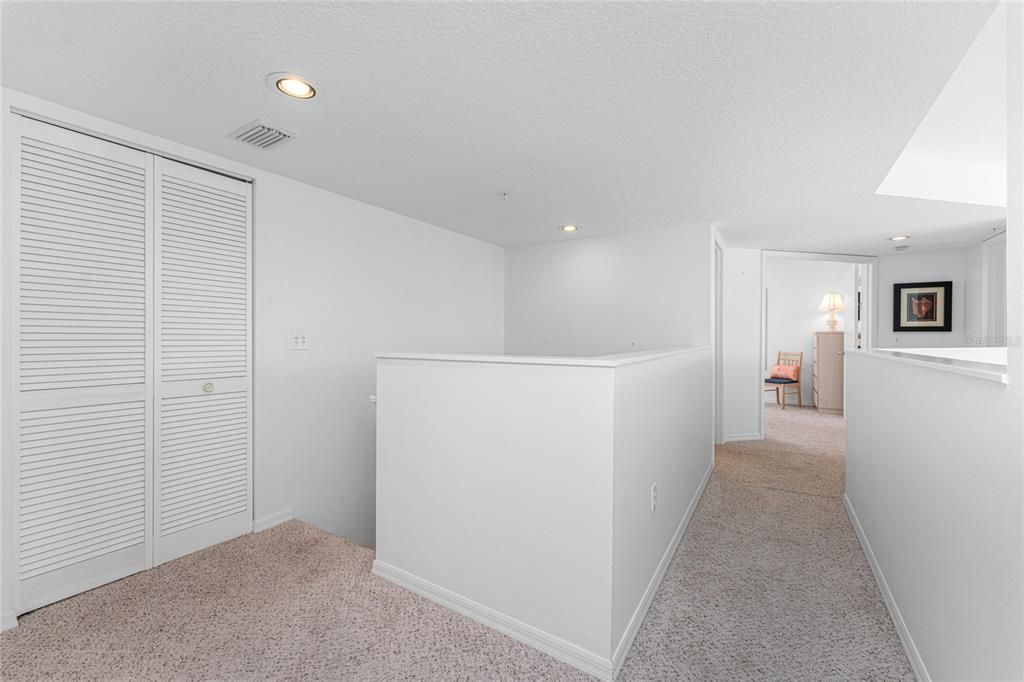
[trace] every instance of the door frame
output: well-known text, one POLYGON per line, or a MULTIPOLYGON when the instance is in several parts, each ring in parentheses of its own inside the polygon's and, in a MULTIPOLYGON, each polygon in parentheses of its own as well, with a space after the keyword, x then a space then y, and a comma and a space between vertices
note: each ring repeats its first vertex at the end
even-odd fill
MULTIPOLYGON (((868 293, 862 298, 861 319, 864 325, 862 350, 871 350, 875 344, 875 322, 874 318, 877 302, 876 269, 878 257, 863 255, 820 252, 808 252, 777 250, 761 250, 760 282, 761 290, 761 313, 759 362, 764 365, 767 357, 767 291, 766 286, 768 258, 814 261, 848 263, 863 267, 864 282, 861 288, 868 293)), ((763 391, 758 391, 758 427, 761 440, 765 438, 763 391)), ((856 274, 854 285, 856 290, 856 274)))
POLYGON ((724 372, 723 347, 723 298, 724 284, 723 271, 725 246, 717 230, 712 228, 712 256, 711 260, 712 274, 712 328, 713 384, 713 444, 718 445, 724 443, 724 398, 723 394, 724 372))

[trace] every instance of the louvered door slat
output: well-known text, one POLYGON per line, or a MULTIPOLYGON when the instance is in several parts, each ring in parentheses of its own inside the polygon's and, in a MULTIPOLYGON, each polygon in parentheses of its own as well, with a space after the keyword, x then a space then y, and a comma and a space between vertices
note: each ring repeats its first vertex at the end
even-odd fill
POLYGON ((20 521, 23 530, 47 524, 55 524, 55 527, 60 527, 72 520, 99 517, 107 513, 122 514, 124 510, 133 508, 136 503, 148 505, 144 491, 126 491, 115 488, 102 494, 98 494, 85 501, 73 502, 64 502, 54 505, 40 505, 35 512, 21 514, 20 521))
POLYGON ((48 215, 33 216, 30 212, 22 211, 22 234, 53 242, 61 243, 68 235, 72 235, 86 247, 115 251, 128 250, 140 251, 145 249, 145 235, 140 235, 130 229, 118 228, 107 223, 80 218, 74 224, 61 221, 60 216, 48 215))
POLYGON ((146 378, 144 362, 119 365, 84 360, 76 365, 66 364, 48 341, 62 340, 73 346, 78 340, 94 347, 100 342, 114 343, 144 357, 146 342, 146 268, 145 254, 146 210, 145 155, 133 153, 138 165, 109 160, 77 149, 78 139, 67 136, 65 145, 45 138, 54 132, 37 124, 21 138, 21 163, 30 165, 20 176, 21 243, 19 261, 21 281, 27 285, 20 295, 20 348, 23 360, 19 373, 21 390, 53 390, 62 387, 84 389, 122 384, 143 384, 146 378), (57 309, 41 303, 34 293, 67 287, 81 292, 73 307, 57 309), (115 255, 106 255, 92 247, 96 238, 123 249, 115 255), (53 230, 38 229, 25 214, 46 214, 53 230), (101 291, 135 297, 113 306, 101 291), (34 170, 31 164, 44 158, 49 172, 34 170))
POLYGON ((156 204, 158 352, 157 466, 156 557, 157 563, 251 530, 250 279, 250 189, 247 184, 162 159, 157 162, 156 204))
POLYGON ((20 117, 16 120, 16 262, 15 327, 17 490, 17 559, 21 613, 145 568, 150 560, 152 452, 152 334, 150 241, 152 229, 150 157, 144 153, 20 117))
POLYGON ((247 376, 248 302, 248 218, 247 185, 235 182, 235 192, 204 187, 197 181, 178 177, 187 169, 161 163, 159 207, 161 311, 160 324, 162 347, 175 349, 174 356, 161 354, 161 375, 164 380, 198 380, 247 376), (196 243, 194 238, 199 235, 229 237, 236 239, 216 248, 196 243), (235 350, 212 358, 206 354, 210 340, 216 340, 221 347, 235 350), (225 297, 223 305, 215 310, 207 307, 203 300, 212 293, 225 297), (203 296, 193 296, 185 293, 193 287, 201 288, 203 296), (220 261, 197 253, 219 256, 220 261))
POLYGON ((93 414, 81 410, 62 408, 47 410, 23 411, 20 419, 21 463, 19 506, 20 525, 19 552, 22 581, 64 567, 72 554, 80 562, 107 553, 110 543, 117 544, 130 538, 141 538, 145 533, 146 401, 118 405, 119 411, 101 413, 86 425, 71 429, 53 428, 69 417, 93 414), (116 514, 83 516, 80 511, 107 497, 112 490, 134 494, 132 503, 119 507, 116 514), (63 516, 39 518, 44 510, 76 509, 77 525, 67 525, 63 516))

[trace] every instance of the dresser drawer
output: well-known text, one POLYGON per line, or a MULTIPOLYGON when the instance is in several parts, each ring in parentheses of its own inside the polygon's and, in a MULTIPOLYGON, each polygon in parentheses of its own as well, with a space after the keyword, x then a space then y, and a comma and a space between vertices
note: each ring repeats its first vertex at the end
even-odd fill
POLYGON ((844 334, 840 332, 816 332, 813 337, 812 366, 812 391, 813 403, 819 410, 834 414, 841 414, 843 407, 843 356, 844 334))

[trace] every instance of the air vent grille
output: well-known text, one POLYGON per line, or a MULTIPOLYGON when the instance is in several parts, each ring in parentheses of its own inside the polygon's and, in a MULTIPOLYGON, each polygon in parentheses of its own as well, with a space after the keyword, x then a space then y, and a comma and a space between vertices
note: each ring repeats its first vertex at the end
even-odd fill
POLYGON ((294 138, 292 133, 268 125, 258 120, 254 120, 233 132, 230 137, 241 142, 266 150, 284 143, 294 138))

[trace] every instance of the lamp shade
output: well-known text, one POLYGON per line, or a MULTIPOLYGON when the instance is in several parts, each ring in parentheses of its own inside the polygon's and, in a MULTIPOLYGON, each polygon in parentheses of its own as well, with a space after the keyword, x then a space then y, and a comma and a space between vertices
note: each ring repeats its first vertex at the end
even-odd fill
POLYGON ((846 309, 841 295, 836 292, 830 292, 825 294, 820 304, 817 309, 819 311, 826 312, 841 311, 846 309))

